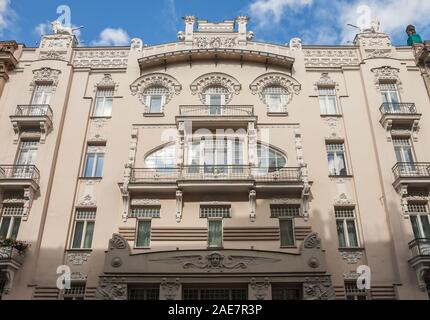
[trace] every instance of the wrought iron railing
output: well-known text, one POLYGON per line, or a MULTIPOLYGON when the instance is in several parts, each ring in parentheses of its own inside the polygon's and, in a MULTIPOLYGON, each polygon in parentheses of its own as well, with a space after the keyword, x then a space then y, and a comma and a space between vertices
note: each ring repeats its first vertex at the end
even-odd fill
POLYGON ((409 243, 409 247, 412 253, 413 257, 420 256, 430 256, 430 238, 418 238, 409 243))
POLYGON ((381 105, 380 110, 383 115, 414 115, 418 114, 416 107, 414 103, 390 103, 386 102, 381 105))
POLYGON ((3 261, 7 261, 14 260, 20 262, 21 262, 24 256, 23 254, 19 252, 16 248, 9 246, 5 247, 0 247, 0 262, 3 261))
POLYGON ((196 181, 213 180, 251 180, 259 182, 290 182, 301 181, 302 177, 300 168, 259 168, 243 165, 208 165, 204 166, 185 166, 173 168, 161 168, 157 169, 139 168, 132 169, 131 183, 168 183, 175 182, 179 180, 192 180, 196 181))
POLYGON ((40 179, 40 173, 36 166, 32 165, 0 165, 0 180, 32 180, 38 184, 40 179))
POLYGON ((217 105, 213 106, 205 105, 185 105, 180 107, 180 115, 183 116, 215 116, 213 117, 220 116, 254 116, 254 107, 247 105, 235 105, 221 106, 217 105))
POLYGON ((52 118, 53 112, 52 114, 52 110, 49 105, 18 105, 15 112, 15 116, 31 117, 35 117, 46 116, 50 118, 52 118))
POLYGON ((430 163, 425 163, 401 162, 403 163, 398 163, 393 167, 393 171, 395 178, 395 179, 402 178, 413 178, 426 177, 430 178, 430 163))

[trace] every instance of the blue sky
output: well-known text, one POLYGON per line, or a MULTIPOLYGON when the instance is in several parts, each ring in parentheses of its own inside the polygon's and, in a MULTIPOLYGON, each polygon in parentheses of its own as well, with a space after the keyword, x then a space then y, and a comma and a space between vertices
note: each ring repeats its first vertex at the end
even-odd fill
POLYGON ((50 32, 48 26, 50 21, 58 19, 57 6, 68 5, 71 10, 71 23, 76 26, 85 26, 79 36, 84 45, 125 45, 134 37, 140 37, 148 45, 166 42, 175 41, 177 32, 183 29, 182 16, 191 15, 212 21, 220 21, 245 14, 251 17, 250 28, 256 34, 254 39, 285 44, 293 37, 301 37, 304 44, 345 44, 352 40, 357 30, 346 26, 347 22, 358 25, 375 18, 381 21, 381 29, 391 35, 395 44, 405 44, 406 38, 404 31, 407 24, 411 23, 416 25, 418 30, 426 39, 430 39, 430 0, 424 0, 338 0, 211 0, 125 0, 119 1, 85 0, 0 0, 0 37, 5 40, 14 39, 31 47, 36 45, 42 33, 50 32))

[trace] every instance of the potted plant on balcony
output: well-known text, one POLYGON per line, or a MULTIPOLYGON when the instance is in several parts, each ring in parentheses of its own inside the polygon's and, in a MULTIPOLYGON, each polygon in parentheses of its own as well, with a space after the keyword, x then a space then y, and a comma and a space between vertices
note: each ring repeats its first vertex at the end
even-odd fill
POLYGON ((24 255, 26 251, 30 245, 27 242, 10 239, 2 239, 4 240, 0 240, 0 249, 4 248, 8 248, 15 249, 18 253, 20 255, 24 255))

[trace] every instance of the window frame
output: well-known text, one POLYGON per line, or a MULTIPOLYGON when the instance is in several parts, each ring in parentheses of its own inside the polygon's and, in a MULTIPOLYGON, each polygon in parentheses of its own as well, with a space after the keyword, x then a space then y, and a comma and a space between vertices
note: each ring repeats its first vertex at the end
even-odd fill
POLYGON ((339 249, 361 249, 361 241, 358 227, 357 216, 355 207, 336 207, 335 210, 336 232, 338 239, 339 249), (348 227, 348 222, 352 221, 354 224, 355 237, 357 242, 357 246, 351 246, 348 227), (345 241, 345 246, 341 246, 341 241, 339 237, 338 222, 342 221, 343 230, 343 234, 345 241), (354 217, 337 217, 339 211, 351 211, 354 217))
POLYGON ((287 113, 288 98, 289 94, 288 90, 284 87, 280 85, 272 84, 270 84, 263 88, 262 92, 263 100, 267 107, 267 110, 268 114, 283 114, 287 113), (279 110, 275 110, 271 108, 274 107, 270 104, 271 98, 276 97, 277 97, 279 100, 279 110), (266 91, 272 90, 274 91, 278 90, 280 91, 284 91, 284 93, 271 93, 266 91))
POLYGON ((8 228, 6 233, 6 237, 3 239, 11 239, 15 240, 18 239, 19 233, 23 220, 23 215, 24 209, 23 205, 6 204, 2 207, 1 211, 0 220, 0 229, 1 231, 4 221, 5 218, 11 219, 9 221, 8 228), (21 212, 20 213, 10 214, 5 215, 6 209, 9 208, 19 208, 21 212), (18 225, 16 233, 16 235, 13 235, 13 233, 17 222, 18 220, 18 225))
POLYGON ((397 103, 401 103, 401 97, 397 81, 380 81, 379 84, 379 88, 381 95, 381 96, 383 103, 387 103, 392 106, 393 104, 397 103), (394 94, 396 101, 393 102, 392 98, 393 98, 392 94, 394 94), (391 101, 385 101, 387 96, 390 99, 386 99, 391 101), (388 88, 391 84, 394 88, 388 88))
POLYGON ((422 222, 423 217, 428 220, 428 224, 430 225, 430 212, 425 212, 427 213, 410 213, 409 215, 411 223, 411 226, 413 233, 415 239, 426 239, 430 238, 430 232, 428 236, 427 237, 426 232, 423 226, 423 220, 422 222), (418 229, 417 231, 421 234, 418 238, 416 234, 414 226, 413 219, 415 219, 418 229))
POLYGON ((290 217, 284 216, 285 217, 280 217, 278 218, 279 222, 279 228, 280 244, 280 248, 292 248, 296 247, 296 242, 295 235, 296 237, 295 228, 295 219, 294 217, 290 217), (285 222, 286 221, 290 221, 291 223, 292 240, 292 244, 290 244, 284 245, 282 242, 282 229, 281 222, 285 222))
POLYGON ((334 142, 326 141, 326 152, 328 164, 329 174, 330 177, 345 177, 349 176, 349 167, 346 148, 344 141, 334 142), (339 159, 342 159, 343 157, 343 161, 345 173, 343 174, 342 175, 341 171, 337 172, 338 170, 339 159), (331 146, 336 145, 342 145, 343 150, 342 151, 336 150, 329 150, 328 148, 331 144, 331 146), (331 170, 330 155, 333 155, 334 173, 331 170))
POLYGON ((113 87, 98 87, 96 93, 93 114, 94 119, 95 118, 111 118, 112 116, 114 98, 115 92, 115 88, 113 87), (102 114, 98 114, 98 106, 99 106, 98 102, 99 100, 103 100, 102 114), (109 114, 105 114, 107 102, 111 103, 110 104, 109 109, 109 114), (104 95, 98 95, 102 93, 102 92, 109 93, 104 95))
POLYGON ((105 145, 88 145, 86 151, 85 155, 83 168, 82 177, 88 179, 102 179, 103 177, 103 173, 105 165, 106 147, 105 145), (94 155, 92 167, 90 175, 87 175, 87 168, 89 164, 89 159, 90 155, 94 155), (100 159, 102 159, 102 166, 100 170, 100 176, 97 176, 97 170, 100 159), (103 148, 103 150, 102 151, 96 150, 99 148, 103 148), (94 148, 93 151, 92 150, 91 152, 92 148, 94 148))
POLYGON ((35 139, 26 139, 20 140, 16 156, 15 163, 18 166, 22 165, 23 166, 33 166, 36 164, 37 160, 38 152, 39 154, 40 139, 33 138, 35 139), (21 158, 23 155, 25 151, 27 154, 27 159, 26 163, 21 163, 21 158), (29 162, 29 160, 28 155, 32 153, 33 158, 33 162, 29 162), (25 145, 28 144, 28 146, 25 145))
POLYGON ((323 116, 338 116, 341 114, 340 111, 340 106, 337 93, 336 92, 336 87, 334 86, 318 86, 318 98, 320 109, 320 115, 323 116), (333 97, 334 105, 334 113, 328 112, 327 106, 331 103, 330 97, 333 97), (331 89, 332 94, 322 94, 322 90, 326 90, 326 92, 331 89), (325 111, 324 113, 323 111, 323 105, 324 105, 325 111), (324 101, 324 104, 322 102, 324 101))
POLYGON ((164 113, 164 108, 167 103, 167 97, 169 94, 169 89, 162 85, 153 85, 155 86, 150 86, 145 89, 143 93, 146 106, 145 110, 145 114, 155 114, 155 115, 164 113), (160 106, 158 111, 156 112, 152 111, 152 105, 153 97, 157 97, 161 98, 160 106), (151 90, 160 90, 160 92, 161 93, 151 93, 151 90))
POLYGON ((136 218, 136 222, 135 239, 134 245, 135 249, 139 249, 141 250, 146 249, 150 249, 152 245, 152 229, 153 225, 152 222, 153 218, 145 217, 147 218, 136 218), (138 245, 139 233, 139 227, 140 223, 149 223, 148 245, 149 246, 140 246, 138 245))
POLYGON ((85 251, 92 250, 93 243, 95 231, 95 227, 97 214, 97 208, 77 208, 75 212, 71 242, 70 246, 72 250, 81 250, 85 251), (87 236, 88 226, 88 222, 92 223, 93 227, 91 237, 91 243, 89 248, 84 247, 85 245, 85 239, 87 236), (82 233, 79 247, 75 247, 75 242, 78 223, 83 223, 82 233), (78 214, 81 212, 89 212, 94 213, 94 218, 91 219, 87 218, 78 218, 78 214))
POLYGON ((224 248, 224 218, 218 217, 209 217, 207 218, 208 238, 207 245, 209 249, 220 249, 224 248), (214 222, 219 222, 222 224, 221 225, 220 245, 211 245, 210 242, 211 237, 210 236, 211 229, 210 228, 210 224, 214 222))
POLYGON ((35 106, 40 105, 50 105, 54 90, 53 89, 53 82, 48 81, 50 82, 37 82, 35 85, 32 96, 31 101, 31 105, 35 106), (41 99, 47 101, 47 103, 36 103, 36 97, 38 93, 38 88, 49 88, 49 92, 44 91, 40 91, 44 94, 42 94, 43 99, 41 99))

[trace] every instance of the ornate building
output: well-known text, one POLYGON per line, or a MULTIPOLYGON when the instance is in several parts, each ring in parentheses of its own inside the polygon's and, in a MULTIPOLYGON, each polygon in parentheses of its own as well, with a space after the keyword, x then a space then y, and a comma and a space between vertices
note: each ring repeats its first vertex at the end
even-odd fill
POLYGON ((54 24, 54 34, 44 36, 38 48, 21 48, 15 62, 10 51, 1 60, 9 75, 0 100, 0 237, 1 241, 0 268, 3 299, 144 299, 181 300, 206 299, 256 300, 335 299, 429 299, 430 237, 429 203, 430 175, 430 151, 426 142, 430 136, 429 98, 411 47, 395 47, 376 23, 360 32, 352 46, 306 46, 296 37, 284 46, 254 41, 245 16, 217 24, 185 17, 185 29, 175 42, 147 47, 141 39, 133 39, 129 47, 80 47, 71 32, 54 24), (364 265, 369 267, 367 289, 360 289, 356 282, 364 265), (62 280, 71 278, 71 286, 64 288, 62 280), (30 243, 28 249, 16 239, 30 243))

